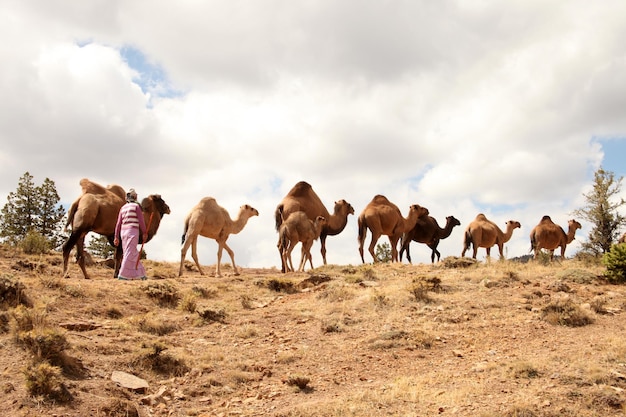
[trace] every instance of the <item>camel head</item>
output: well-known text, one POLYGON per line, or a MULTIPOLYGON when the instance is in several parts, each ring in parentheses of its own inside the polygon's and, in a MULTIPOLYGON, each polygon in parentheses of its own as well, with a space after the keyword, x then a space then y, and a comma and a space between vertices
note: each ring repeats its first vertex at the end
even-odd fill
POLYGON ((150 213, 159 212, 161 219, 164 214, 170 214, 170 208, 165 202, 159 194, 152 194, 142 200, 141 207, 142 205, 142 211, 147 212, 152 212, 150 213))
POLYGON ((507 225, 507 230, 513 230, 516 228, 521 228, 521 223, 517 221, 511 220, 510 220, 505 223, 506 227, 507 225))
POLYGON ((335 214, 345 214, 346 216, 350 214, 354 214, 354 208, 345 200, 343 199, 335 202, 334 211, 335 214))
POLYGON ((453 216, 447 216, 446 218, 446 222, 450 224, 452 227, 461 225, 460 221, 453 216))
POLYGON ((572 219, 568 221, 568 224, 569 228, 575 230, 580 229, 582 228, 581 224, 577 221, 573 219, 572 219))
POLYGON ((317 216, 315 222, 315 223, 317 230, 319 230, 327 224, 327 219, 323 216, 317 216))
POLYGON ((410 206, 409 211, 410 215, 413 211, 413 213, 417 213, 418 218, 422 217, 427 216, 429 215, 429 211, 428 209, 417 204, 414 204, 410 206))
POLYGON ((259 214, 260 213, 256 209, 251 206, 247 204, 246 204, 240 207, 240 217, 245 214, 246 218, 248 218, 254 216, 258 216, 259 214))

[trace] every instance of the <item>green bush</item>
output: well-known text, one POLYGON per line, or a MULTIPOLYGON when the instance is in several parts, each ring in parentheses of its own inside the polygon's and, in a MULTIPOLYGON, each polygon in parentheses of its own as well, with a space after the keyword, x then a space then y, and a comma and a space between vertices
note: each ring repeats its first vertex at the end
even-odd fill
POLYGON ((26 254, 43 254, 48 252, 50 245, 48 241, 44 236, 39 233, 34 231, 30 231, 24 238, 20 244, 20 246, 26 254))
POLYGON ((603 262, 607 269, 605 272, 605 276, 609 282, 616 284, 626 282, 626 244, 618 244, 612 246, 610 250, 603 255, 603 262))

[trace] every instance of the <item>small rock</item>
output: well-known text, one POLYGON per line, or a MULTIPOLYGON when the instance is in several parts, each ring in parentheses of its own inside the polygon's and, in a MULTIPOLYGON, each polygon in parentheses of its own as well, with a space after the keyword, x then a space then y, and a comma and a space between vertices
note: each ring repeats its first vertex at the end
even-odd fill
POLYGON ((138 377, 137 376, 120 371, 113 371, 111 376, 111 380, 117 383, 121 386, 135 391, 144 391, 150 386, 145 380, 138 377))

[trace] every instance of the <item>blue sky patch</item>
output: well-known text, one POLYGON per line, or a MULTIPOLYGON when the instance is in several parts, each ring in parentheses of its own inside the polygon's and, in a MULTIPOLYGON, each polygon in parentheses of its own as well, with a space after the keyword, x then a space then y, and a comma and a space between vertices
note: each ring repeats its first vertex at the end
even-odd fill
POLYGON ((139 75, 134 81, 138 84, 144 93, 148 93, 153 97, 174 97, 181 96, 182 92, 175 89, 171 84, 164 69, 159 64, 148 59, 144 53, 140 50, 131 46, 125 46, 120 49, 120 54, 129 67, 136 71, 139 75))

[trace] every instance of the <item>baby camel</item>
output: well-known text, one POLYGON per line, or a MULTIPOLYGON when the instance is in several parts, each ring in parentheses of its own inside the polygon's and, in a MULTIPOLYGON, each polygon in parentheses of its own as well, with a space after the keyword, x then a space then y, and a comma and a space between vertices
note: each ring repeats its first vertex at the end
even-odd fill
POLYGON ((235 276, 240 274, 235 264, 234 254, 231 248, 227 245, 226 241, 230 234, 237 234, 243 229, 250 217, 259 215, 258 211, 254 208, 246 204, 241 206, 237 218, 232 220, 228 212, 223 207, 219 206, 214 198, 210 197, 205 197, 196 205, 186 217, 184 225, 184 233, 182 237, 183 245, 181 251, 181 259, 179 271, 179 276, 182 276, 183 264, 187 250, 191 245, 192 251, 192 257, 201 275, 205 275, 199 263, 197 255, 197 239, 199 235, 206 237, 215 239, 218 244, 217 261, 215 277, 221 277, 220 263, 223 249, 227 251, 231 259, 235 276))
POLYGON ((298 211, 291 214, 281 225, 279 229, 279 240, 277 245, 282 258, 282 262, 285 267, 285 272, 294 271, 291 255, 292 250, 300 242, 302 243, 301 252, 301 260, 299 265, 298 272, 303 272, 307 259, 313 270, 312 258, 310 250, 314 241, 318 239, 323 228, 327 223, 326 218, 322 216, 317 216, 315 221, 310 220, 304 211, 298 211))

